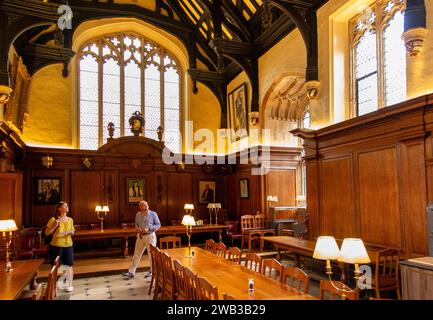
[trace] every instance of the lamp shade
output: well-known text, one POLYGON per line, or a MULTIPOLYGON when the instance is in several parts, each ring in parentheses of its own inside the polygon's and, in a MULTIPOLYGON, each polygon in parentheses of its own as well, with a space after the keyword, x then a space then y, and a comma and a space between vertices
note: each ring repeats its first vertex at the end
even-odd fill
POLYGON ((208 209, 212 208, 216 208, 215 203, 208 203, 207 208, 210 208, 208 209))
POLYGON ((272 195, 268 195, 267 197, 267 201, 273 201, 273 196, 272 195))
POLYGON ((215 203, 214 205, 216 206, 214 207, 220 209, 222 207, 221 204, 222 203, 215 203))
POLYGON ((328 236, 321 236, 317 239, 313 257, 313 258, 321 260, 332 260, 337 259, 337 258, 339 254, 339 249, 335 240, 334 237, 328 236))
POLYGON ((193 210, 194 209, 194 205, 192 204, 185 204, 184 207, 184 209, 188 209, 193 210))
POLYGON ((344 238, 341 248, 340 253, 337 260, 345 263, 356 264, 369 263, 370 259, 368 255, 365 247, 361 239, 353 238, 344 238))
POLYGON ((196 225, 194 217, 190 215, 184 215, 181 224, 182 222, 182 225, 188 226, 192 226, 196 225))
POLYGON ((276 196, 274 196, 273 199, 274 202, 278 202, 278 197, 276 196))
POLYGON ((99 212, 103 211, 102 207, 99 205, 97 205, 95 209, 95 212, 99 212))
POLYGON ((3 232, 15 231, 18 229, 14 220, 10 219, 8 220, 0 220, 0 231, 3 232))
POLYGON ((110 210, 108 206, 103 206, 102 211, 105 212, 109 212, 110 210))

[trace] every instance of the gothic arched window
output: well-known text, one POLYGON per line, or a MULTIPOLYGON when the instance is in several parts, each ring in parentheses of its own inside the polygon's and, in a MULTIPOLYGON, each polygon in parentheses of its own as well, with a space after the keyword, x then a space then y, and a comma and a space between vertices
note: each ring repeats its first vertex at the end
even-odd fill
POLYGON ((404 42, 401 38, 404 28, 404 16, 405 2, 401 0, 381 0, 366 9, 360 14, 351 20, 352 52, 351 56, 352 66, 352 102, 353 108, 352 115, 362 115, 405 100, 406 96, 406 52, 404 42))
POLYGON ((145 119, 145 136, 152 139, 158 140, 157 130, 160 125, 164 130, 165 144, 175 153, 180 151, 180 68, 174 57, 164 48, 140 35, 133 33, 119 33, 100 36, 90 41, 81 48, 79 56, 79 149, 96 149, 107 141, 108 134, 107 127, 108 123, 113 122, 115 126, 114 137, 133 135, 130 130, 128 120, 135 111, 140 111, 145 119))

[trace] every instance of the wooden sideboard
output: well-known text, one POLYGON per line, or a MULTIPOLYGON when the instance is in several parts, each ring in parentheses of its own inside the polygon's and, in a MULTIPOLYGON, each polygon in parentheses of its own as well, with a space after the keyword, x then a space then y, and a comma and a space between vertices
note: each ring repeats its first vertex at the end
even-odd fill
POLYGON ((405 300, 433 300, 433 257, 424 257, 420 258, 417 258, 406 260, 400 262, 401 270, 401 275, 402 297, 405 300))

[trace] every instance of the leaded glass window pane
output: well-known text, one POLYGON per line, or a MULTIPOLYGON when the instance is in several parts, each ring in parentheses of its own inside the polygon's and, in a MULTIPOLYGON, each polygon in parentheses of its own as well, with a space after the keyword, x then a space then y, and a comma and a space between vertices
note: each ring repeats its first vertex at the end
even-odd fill
POLYGON ((125 115, 124 120, 125 124, 125 136, 133 135, 131 131, 130 132, 129 119, 135 111, 141 111, 141 70, 137 64, 131 61, 125 68, 125 115))
POLYGON ((304 113, 303 120, 303 128, 310 128, 310 113, 311 112, 307 111, 304 113))
POLYGON ((164 114, 164 125, 165 131, 164 133, 165 143, 169 149, 173 152, 179 152, 179 147, 180 143, 179 139, 180 125, 180 112, 179 89, 179 76, 177 72, 174 68, 170 67, 165 71, 164 79, 165 77, 164 88, 164 107, 165 105, 164 114))
POLYGON ((157 128, 161 125, 160 94, 160 72, 154 64, 150 64, 145 71, 145 136, 149 138, 157 140, 157 128))
POLYGON ((355 48, 355 63, 356 83, 356 87, 358 115, 362 115, 372 111, 377 110, 378 97, 377 86, 377 65, 376 42, 376 34, 371 31, 366 31, 360 39, 355 48))
POLYGON ((110 122, 114 123, 115 127, 114 138, 120 137, 120 68, 116 61, 110 59, 104 63, 103 68, 103 104, 102 108, 103 116, 103 125, 102 129, 103 135, 103 143, 106 143, 108 136, 108 132, 107 127, 110 122))
POLYGON ((397 12, 390 21, 388 26, 384 32, 384 59, 385 81, 385 102, 386 106, 392 105, 402 101, 406 98, 406 51, 404 42, 401 38, 401 36, 404 31, 404 13, 397 12))
POLYGON ((81 59, 79 69, 80 67, 80 149, 97 149, 99 145, 98 136, 99 125, 98 120, 98 62, 90 55, 86 55, 81 59))

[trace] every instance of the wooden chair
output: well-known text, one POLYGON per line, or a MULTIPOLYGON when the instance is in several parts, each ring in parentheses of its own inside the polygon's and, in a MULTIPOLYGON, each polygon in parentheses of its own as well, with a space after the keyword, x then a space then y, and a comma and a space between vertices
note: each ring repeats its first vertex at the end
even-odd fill
POLYGON ((242 251, 245 241, 248 241, 248 251, 252 250, 251 249, 251 242, 252 240, 249 235, 255 228, 254 217, 255 216, 251 215, 246 214, 248 215, 242 215, 240 219, 241 223, 241 249, 242 251))
POLYGON ((161 259, 163 271, 163 287, 162 291, 161 300, 174 300, 175 298, 175 284, 174 273, 172 267, 172 260, 170 256, 165 252, 161 252, 161 259))
POLYGON ((320 300, 325 300, 325 293, 328 293, 329 297, 330 300, 334 300, 334 295, 340 296, 342 300, 358 300, 359 298, 359 292, 357 291, 345 292, 340 289, 350 290, 352 290, 340 281, 333 281, 333 283, 330 282, 332 281, 326 280, 321 280, 320 283, 320 300))
POLYGON ((235 247, 230 247, 227 252, 227 259, 236 263, 239 264, 241 263, 241 251, 239 248, 235 247))
POLYGON ((234 240, 241 240, 242 238, 242 234, 238 232, 238 227, 237 229, 238 221, 225 221, 226 227, 227 225, 226 233, 225 237, 231 240, 231 245, 233 248, 234 242, 234 240))
POLYGON ((282 279, 283 283, 287 283, 287 278, 289 278, 289 285, 298 289, 299 290, 301 290, 301 284, 303 284, 303 292, 307 294, 309 290, 309 285, 310 279, 308 275, 302 270, 300 268, 292 267, 285 267, 283 271, 283 275, 282 279), (297 282, 297 285, 295 285, 295 282, 297 282))
POLYGON ((57 279, 58 271, 60 263, 60 256, 57 256, 48 276, 47 284, 44 296, 43 295, 43 300, 56 300, 57 294, 57 279))
POLYGON ((372 287, 375 291, 375 297, 381 299, 381 292, 388 291, 396 291, 397 299, 400 300, 401 298, 399 280, 399 251, 396 249, 383 249, 385 250, 377 251, 375 259, 376 263, 374 267, 374 274, 371 283, 372 287))
POLYGON ((34 291, 32 295, 32 300, 42 300, 43 298, 43 284, 41 283, 39 283, 34 291))
POLYGON ((20 259, 32 259, 34 256, 34 249, 33 251, 36 231, 24 229, 24 230, 19 231, 17 239, 17 245, 14 246, 17 248, 16 253, 17 258, 20 259))
POLYGON ((215 242, 213 239, 207 239, 205 242, 205 250, 209 251, 213 253, 214 252, 215 242))
POLYGON ((266 276, 267 274, 267 270, 269 270, 269 277, 282 282, 284 270, 284 266, 278 261, 275 259, 263 259, 262 262, 261 273, 266 276))
POLYGON ((198 288, 198 299, 201 300, 218 300, 218 291, 217 287, 211 284, 206 278, 198 276, 197 278, 198 288))
MULTIPOLYGON (((155 266, 155 255, 157 253, 153 251, 156 250, 156 247, 151 244, 150 245, 150 252, 151 262, 151 266, 155 266)), ((156 272, 152 272, 151 276, 151 280, 148 292, 149 296, 151 293, 151 289, 152 291, 153 286, 156 276, 156 272)), ((152 271, 154 271, 153 269, 152 271)))
POLYGON ((181 237, 172 236, 168 236, 166 237, 160 238, 160 249, 161 249, 165 248, 169 249, 171 244, 171 248, 174 248, 181 247, 181 237))
POLYGON ((155 272, 155 284, 153 300, 155 300, 160 299, 159 294, 163 295, 164 283, 164 277, 162 261, 162 256, 160 251, 156 246, 154 251, 153 249, 152 251, 154 255, 154 262, 153 266, 152 275, 152 277, 155 272))
POLYGON ((262 262, 262 258, 255 253, 247 253, 245 256, 245 267, 259 273, 261 273, 262 262))
POLYGON ((176 299, 179 300, 186 300, 187 298, 187 292, 185 278, 184 271, 184 267, 178 260, 174 260, 173 263, 174 271, 174 275, 176 287, 176 299))
POLYGON ((256 214, 254 217, 254 229, 267 229, 268 227, 268 222, 266 216, 267 215, 261 214, 256 214))
POLYGON ((186 287, 186 293, 187 291, 186 299, 189 300, 198 300, 198 289, 197 276, 190 268, 186 267, 184 267, 184 275, 186 287))
POLYGON ((223 300, 236 300, 235 296, 225 293, 223 293, 223 300))
POLYGON ((214 254, 215 254, 220 257, 225 258, 226 254, 227 248, 224 243, 220 242, 214 245, 214 254))

